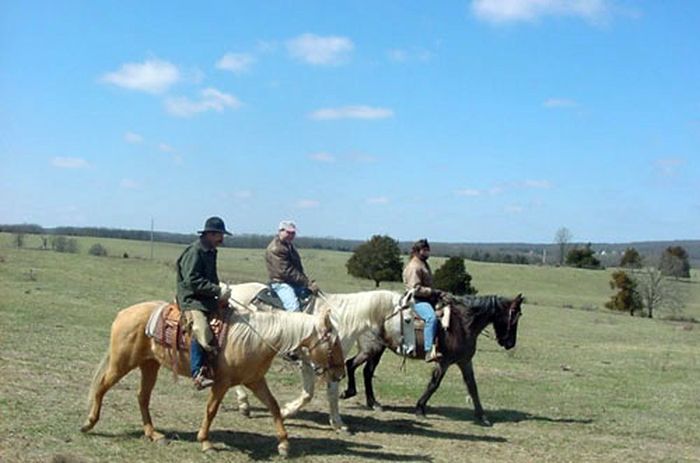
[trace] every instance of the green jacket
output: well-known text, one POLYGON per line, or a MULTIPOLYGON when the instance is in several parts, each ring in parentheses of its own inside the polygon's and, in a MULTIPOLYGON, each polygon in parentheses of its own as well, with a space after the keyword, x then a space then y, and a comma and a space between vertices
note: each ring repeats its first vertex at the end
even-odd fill
POLYGON ((177 275, 177 300, 181 310, 199 310, 206 313, 217 310, 217 299, 221 293, 216 265, 217 253, 216 248, 208 248, 200 238, 187 247, 177 261, 176 267, 177 275))

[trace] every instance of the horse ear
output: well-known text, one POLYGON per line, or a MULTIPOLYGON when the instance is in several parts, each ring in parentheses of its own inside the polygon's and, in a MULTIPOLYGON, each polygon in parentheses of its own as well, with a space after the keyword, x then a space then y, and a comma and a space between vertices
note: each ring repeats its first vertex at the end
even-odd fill
POLYGON ((518 303, 522 303, 524 301, 524 297, 523 297, 522 293, 520 293, 516 296, 516 301, 517 299, 518 303))
POLYGON ((332 330, 331 316, 330 308, 326 307, 323 307, 320 312, 321 324, 322 332, 327 333, 332 330))

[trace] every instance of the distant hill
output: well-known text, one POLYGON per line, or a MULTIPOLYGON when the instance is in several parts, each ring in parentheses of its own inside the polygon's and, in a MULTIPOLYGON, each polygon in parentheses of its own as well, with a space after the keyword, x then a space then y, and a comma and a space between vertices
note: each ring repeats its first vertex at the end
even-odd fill
MULTIPOLYGON (((431 242, 433 254, 441 256, 462 256, 470 260, 527 264, 543 263, 543 255, 548 265, 558 262, 558 246, 553 243, 453 243, 431 242)), ((648 262, 656 263, 665 248, 672 245, 684 247, 688 252, 691 265, 696 268, 700 267, 700 240, 676 240, 672 241, 652 241, 621 243, 591 243, 604 266, 615 266, 626 248, 634 246, 648 262)), ((103 237, 147 241, 151 239, 151 232, 147 230, 136 230, 94 227, 61 227, 47 228, 34 224, 0 224, 0 232, 52 235, 103 237)), ((324 237, 298 237, 295 242, 299 248, 325 249, 343 251, 351 251, 364 241, 324 237)), ((255 234, 242 234, 226 238, 223 245, 227 247, 260 249, 266 247, 273 235, 255 234)), ((196 234, 185 234, 160 231, 153 231, 153 241, 183 244, 191 243, 196 238, 196 234)), ((408 253, 412 243, 408 242, 399 242, 402 252, 408 253)), ((572 243, 571 247, 582 243, 572 243)))

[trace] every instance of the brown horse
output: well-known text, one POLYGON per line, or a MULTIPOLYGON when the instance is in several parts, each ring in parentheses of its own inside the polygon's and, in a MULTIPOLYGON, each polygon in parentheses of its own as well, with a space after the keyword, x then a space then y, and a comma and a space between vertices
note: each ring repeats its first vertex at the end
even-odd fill
MULTIPOLYGON (((473 402, 475 416, 482 425, 490 426, 490 422, 486 417, 480 401, 472 364, 472 359, 476 352, 477 337, 489 323, 493 325, 498 343, 508 351, 516 345, 518 322, 521 315, 522 294, 511 299, 494 296, 469 296, 459 299, 450 297, 451 317, 448 328, 439 327, 438 336, 438 350, 442 353, 442 357, 434 368, 429 384, 417 403, 415 411, 418 416, 425 416, 428 400, 437 389, 450 365, 457 364, 461 371, 469 394, 473 402)), ((400 339, 394 331, 385 328, 379 336, 372 334, 365 335, 358 343, 358 354, 346 361, 348 385, 341 398, 346 399, 357 395, 354 374, 355 369, 366 362, 363 373, 367 406, 376 410, 382 410, 381 404, 375 398, 372 384, 373 374, 387 346, 397 353, 400 339)), ((424 357, 422 332, 417 332, 414 358, 424 357)))
MULTIPOLYGON (((289 453, 289 443, 278 404, 269 389, 264 377, 277 353, 299 349, 316 368, 317 372, 336 382, 345 375, 342 350, 331 324, 329 313, 325 311, 314 316, 308 314, 280 312, 236 313, 232 315, 226 340, 217 358, 215 369, 215 381, 209 395, 203 420, 197 436, 204 451, 213 449, 208 436, 210 427, 225 394, 230 387, 241 384, 249 388, 271 412, 279 440, 278 451, 283 457, 289 453)), ((141 384, 138 397, 145 436, 153 441, 161 441, 166 437, 154 429, 149 409, 150 396, 160 367, 175 368, 178 375, 189 376, 189 350, 177 351, 157 344, 144 333, 151 312, 166 302, 154 301, 136 304, 120 311, 112 324, 109 350, 95 372, 89 394, 89 415, 80 431, 87 432, 98 422, 104 394, 129 372, 138 367, 141 371, 141 384)))

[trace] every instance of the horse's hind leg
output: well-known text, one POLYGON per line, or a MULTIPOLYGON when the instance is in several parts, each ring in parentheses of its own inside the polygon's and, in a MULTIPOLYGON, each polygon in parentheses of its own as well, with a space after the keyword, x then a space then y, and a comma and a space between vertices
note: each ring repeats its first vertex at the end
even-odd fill
POLYGON ((477 420, 484 426, 491 426, 490 422, 486 417, 480 401, 476 382, 471 361, 461 361, 457 363, 462 372, 463 378, 470 396, 474 405, 474 413, 477 420))
POLYGON ((238 406, 238 410, 242 415, 246 417, 250 417, 250 406, 247 393, 242 385, 238 385, 233 388, 236 395, 238 406))
POLYGON ((446 372, 449 364, 440 362, 435 368, 432 373, 431 380, 422 396, 419 399, 416 405, 416 415, 421 416, 425 416, 426 412, 426 406, 428 401, 432 395, 438 388, 446 372))
POLYGON ((366 402, 368 407, 373 409, 376 411, 382 411, 383 409, 382 405, 376 400, 373 388, 373 381, 374 373, 385 350, 384 346, 378 352, 368 360, 363 370, 364 383, 365 387, 366 402))
POLYGON ((142 418, 145 436, 152 441, 160 443, 166 443, 165 435, 155 431, 149 409, 151 394, 157 379, 160 364, 154 360, 150 360, 140 365, 141 373, 141 383, 138 395, 138 400, 142 418))
POLYGON ((286 419, 287 418, 293 416, 305 405, 313 398, 315 386, 315 377, 313 369, 310 365, 303 361, 301 368, 303 381, 303 389, 301 395, 296 399, 284 405, 282 412, 282 417, 286 419))
POLYGON ((124 361, 120 362, 118 358, 108 352, 103 358, 94 374, 89 394, 89 408, 88 417, 81 428, 81 432, 87 432, 92 429, 99 419, 104 396, 109 389, 113 386, 130 371, 135 368, 124 361))
POLYGON ((278 452, 280 456, 284 457, 288 456, 289 450, 289 446, 288 435, 285 428, 278 403, 272 394, 264 378, 262 378, 259 382, 249 385, 252 390, 258 399, 267 406, 272 415, 279 441, 278 448, 278 452))

